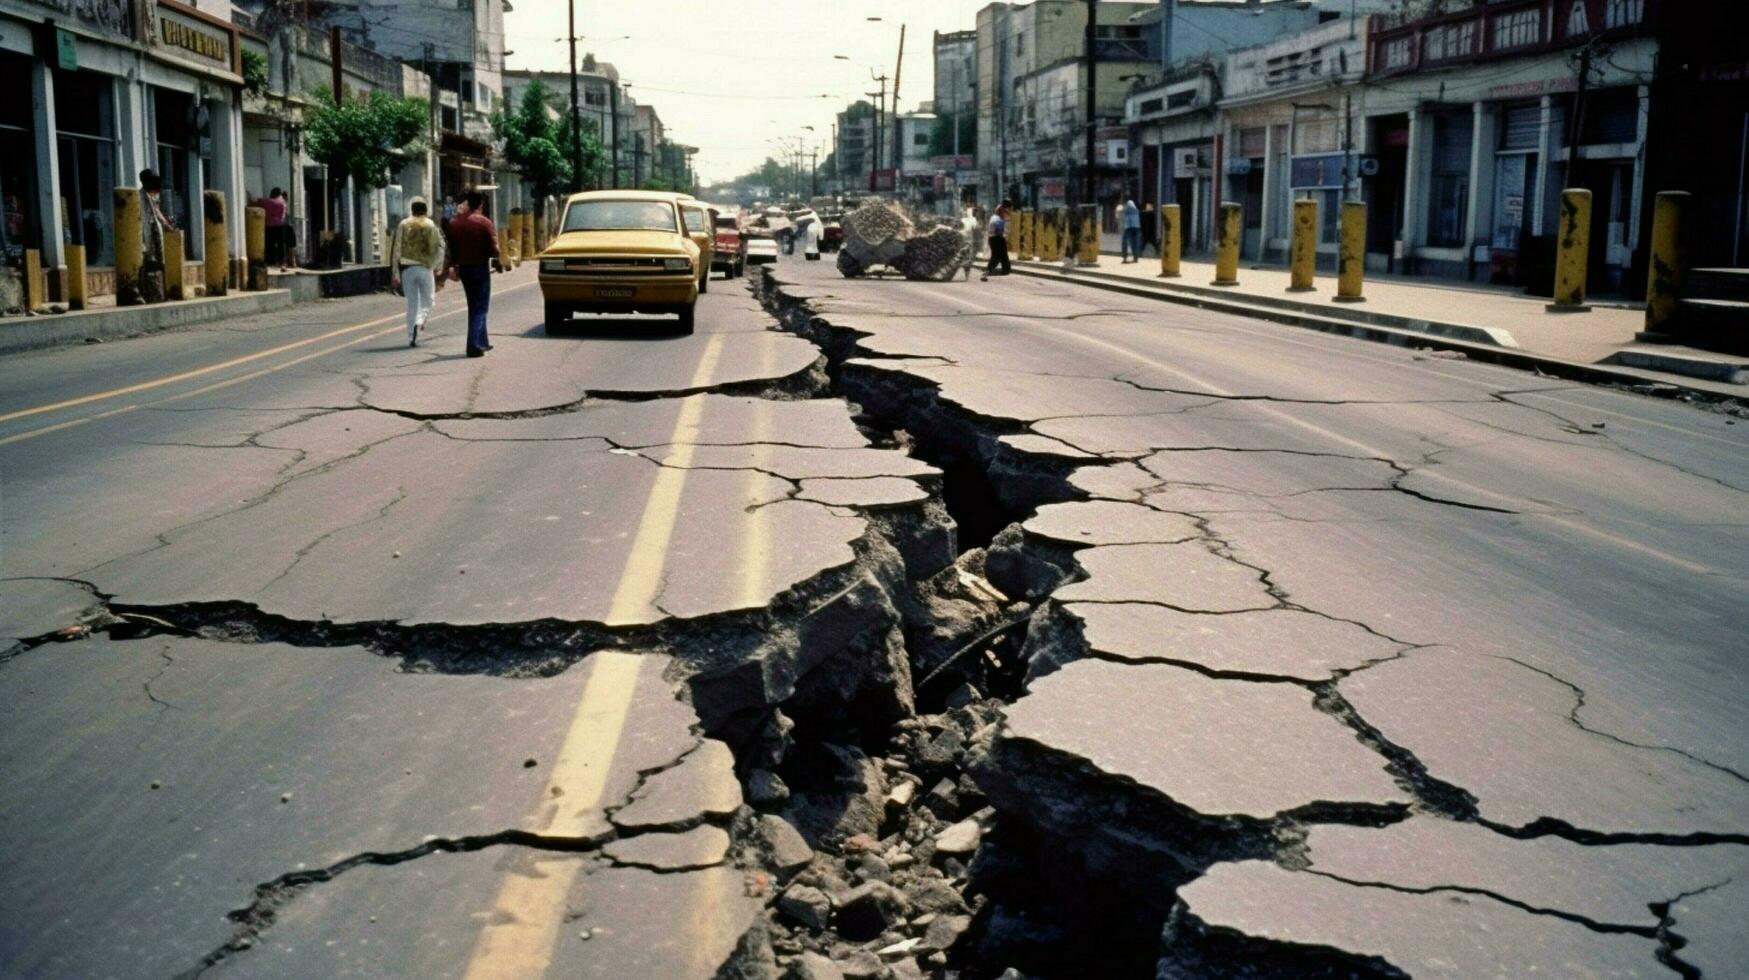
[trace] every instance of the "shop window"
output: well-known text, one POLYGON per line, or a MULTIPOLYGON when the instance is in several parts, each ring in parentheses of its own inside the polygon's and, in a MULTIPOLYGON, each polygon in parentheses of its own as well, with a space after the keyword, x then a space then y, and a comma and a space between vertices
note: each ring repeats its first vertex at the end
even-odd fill
POLYGON ((1539 147, 1541 132, 1541 106, 1534 104, 1508 106, 1505 111, 1501 134, 1500 150, 1531 150, 1539 147))
POLYGON ((28 59, 0 54, 0 85, 4 91, 24 94, 23 98, 0 99, 0 263, 14 267, 22 266, 24 249, 37 246, 39 239, 35 202, 37 192, 34 135, 34 115, 31 98, 30 63, 28 59))
POLYGON ((1472 20, 1435 27, 1428 30, 1424 36, 1424 57, 1429 61, 1439 61, 1467 57, 1475 53, 1476 22, 1472 20))
POLYGON ((1534 176, 1538 156, 1533 153, 1502 153, 1496 159, 1495 191, 1493 231, 1491 242, 1493 248, 1514 251, 1520 249, 1520 240, 1529 219, 1530 197, 1534 190, 1534 176))
POLYGON ((1581 144, 1622 144, 1635 142, 1638 136, 1639 101, 1637 92, 1634 88, 1598 89, 1586 96, 1581 144))
POLYGON ((133 181, 119 179, 115 170, 116 148, 111 125, 113 83, 109 76, 88 72, 58 72, 55 81, 57 140, 60 184, 57 202, 62 216, 62 233, 64 242, 85 246, 87 263, 93 266, 112 266, 114 259, 112 187, 133 181))
MULTIPOLYGON (((188 94, 154 87, 153 100, 156 169, 162 181, 160 207, 176 226, 186 232, 191 228, 189 195, 192 184, 190 155, 192 99, 188 94)), ((198 236, 188 235, 189 255, 194 255, 198 236)))
POLYGON ((1259 158, 1266 155, 1267 130, 1263 127, 1240 130, 1239 139, 1239 156, 1247 158, 1259 158))
POLYGON ((1606 0, 1605 11, 1605 27, 1613 29, 1637 24, 1642 21, 1644 13, 1644 0, 1606 0))
POLYGON ((1458 247, 1463 246, 1470 180, 1470 157, 1473 132, 1473 118, 1468 112, 1436 115, 1433 120, 1432 174, 1427 227, 1427 245, 1434 247, 1458 247))
POLYGON ((1503 50, 1536 43, 1539 39, 1541 15, 1539 10, 1531 9, 1497 15, 1492 22, 1492 49, 1503 50))

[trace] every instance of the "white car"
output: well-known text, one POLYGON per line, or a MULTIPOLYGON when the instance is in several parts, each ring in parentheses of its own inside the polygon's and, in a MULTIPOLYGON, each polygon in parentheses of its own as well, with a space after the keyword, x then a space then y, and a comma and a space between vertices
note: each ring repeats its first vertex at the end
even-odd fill
POLYGON ((749 265, 772 264, 778 261, 779 252, 778 245, 775 239, 763 236, 750 236, 747 241, 747 248, 745 260, 749 265))

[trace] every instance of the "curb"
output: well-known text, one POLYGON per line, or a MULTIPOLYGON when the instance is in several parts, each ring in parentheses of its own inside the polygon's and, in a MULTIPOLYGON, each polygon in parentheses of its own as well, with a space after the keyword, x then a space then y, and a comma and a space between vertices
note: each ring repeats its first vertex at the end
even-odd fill
POLYGON ((1532 353, 1523 349, 1469 341, 1416 330, 1374 325, 1235 300, 1223 295, 1216 297, 1109 281, 1110 275, 1097 280, 1084 273, 1064 274, 1015 265, 1015 274, 1058 282, 1076 283, 1092 288, 1309 329, 1325 333, 1399 346, 1453 351, 1467 355, 1470 359, 1585 383, 1622 386, 1650 394, 1687 397, 1707 403, 1734 401, 1744 396, 1688 386, 1664 373, 1630 366, 1611 366, 1569 361, 1532 353))
MULTIPOLYGON (((1275 308, 1340 320, 1348 320, 1367 325, 1420 332, 1474 343, 1521 349, 1515 337, 1506 329, 1425 320, 1358 308, 1333 309, 1317 304, 1309 304, 1282 297, 1235 294, 1213 288, 1177 281, 1165 282, 1150 286, 1131 277, 1105 272, 1078 269, 1063 277, 1095 277, 1104 282, 1150 288, 1166 293, 1179 293, 1207 297, 1218 297, 1224 301, 1275 308)), ((1048 271, 1033 263, 1033 269, 1048 271)))
POLYGON ((293 294, 288 289, 266 291, 126 307, 7 318, 0 322, 0 355, 84 342, 111 340, 157 332, 234 317, 252 315, 293 306, 293 294))

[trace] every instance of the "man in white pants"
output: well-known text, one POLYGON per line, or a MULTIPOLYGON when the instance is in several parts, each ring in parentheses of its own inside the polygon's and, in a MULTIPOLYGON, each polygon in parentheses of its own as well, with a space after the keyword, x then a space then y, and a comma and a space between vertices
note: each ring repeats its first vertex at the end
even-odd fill
POLYGON ((427 203, 421 198, 414 198, 410 203, 410 215, 397 227, 389 259, 394 285, 404 293, 407 301, 407 333, 410 347, 417 346, 419 330, 424 324, 434 303, 437 271, 444 268, 445 251, 443 236, 435 224, 427 216, 427 203))

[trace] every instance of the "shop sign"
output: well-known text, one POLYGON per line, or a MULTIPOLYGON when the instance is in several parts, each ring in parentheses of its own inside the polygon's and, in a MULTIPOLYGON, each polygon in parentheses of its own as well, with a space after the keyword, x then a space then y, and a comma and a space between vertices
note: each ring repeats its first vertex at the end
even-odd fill
POLYGON ((1040 208, 1057 208, 1066 206, 1066 186, 1064 181, 1059 180, 1046 180, 1039 183, 1040 208))
POLYGON ((78 66, 77 51, 75 36, 70 32, 61 28, 55 28, 56 54, 56 64, 58 68, 65 70, 77 70, 78 66))
POLYGON ((120 38, 127 38, 131 33, 129 0, 26 0, 30 5, 53 11, 62 18, 73 22, 85 29, 120 38))
POLYGON ((160 0, 157 10, 155 43, 168 54, 178 59, 229 74, 234 73, 236 32, 224 26, 207 22, 181 6, 160 0))
POLYGON ((933 169, 946 171, 970 169, 976 164, 973 155, 943 155, 930 157, 930 165, 933 169))
POLYGON ((1495 86, 1489 89, 1487 96, 1489 100, 1501 100, 1516 99, 1549 94, 1575 92, 1578 87, 1577 78, 1569 75, 1550 79, 1495 86))
POLYGON ((1294 188, 1342 188, 1345 155, 1338 153, 1313 156, 1296 157, 1292 159, 1290 186, 1294 188))

